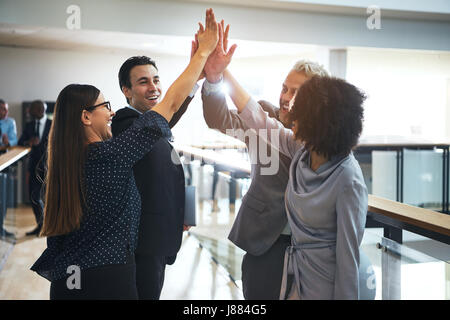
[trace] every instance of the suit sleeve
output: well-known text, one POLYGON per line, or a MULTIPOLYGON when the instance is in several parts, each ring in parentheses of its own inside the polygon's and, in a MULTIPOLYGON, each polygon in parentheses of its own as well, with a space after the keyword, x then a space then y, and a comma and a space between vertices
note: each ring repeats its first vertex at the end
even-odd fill
POLYGON ((195 84, 191 92, 180 107, 178 111, 173 115, 171 120, 169 123, 169 127, 172 128, 173 128, 180 119, 187 109, 188 106, 191 102, 193 98, 199 87, 198 84, 195 84))
POLYGON ((173 116, 169 123, 169 127, 172 128, 174 127, 181 118, 186 111, 188 106, 194 97, 188 96, 183 103, 179 109, 173 116))
POLYGON ((205 94, 204 86, 202 90, 203 112, 204 118, 209 128, 218 130, 225 134, 229 135, 233 137, 237 137, 234 131, 238 129, 246 130, 249 128, 237 113, 236 111, 229 110, 224 94, 221 92, 217 92, 205 94))
POLYGON ((20 138, 18 142, 18 145, 23 146, 25 146, 27 142, 31 139, 31 136, 29 134, 29 124, 27 123, 20 138))
POLYGON ((244 109, 240 114, 241 119, 245 122, 248 127, 257 131, 259 137, 261 137, 274 147, 287 156, 291 158, 293 157, 297 150, 301 148, 301 144, 297 143, 292 130, 285 128, 283 124, 276 119, 269 117, 268 113, 253 99, 251 97, 244 109))

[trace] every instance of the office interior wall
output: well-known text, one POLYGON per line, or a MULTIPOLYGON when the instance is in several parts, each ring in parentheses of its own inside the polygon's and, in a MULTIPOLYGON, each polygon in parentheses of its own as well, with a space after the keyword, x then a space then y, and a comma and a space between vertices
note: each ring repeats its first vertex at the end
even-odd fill
MULTIPOLYGON (((119 88, 118 79, 118 71, 121 65, 129 56, 145 53, 141 52, 128 52, 114 53, 102 52, 47 50, 40 49, 0 47, 0 71, 2 75, 0 79, 0 96, 10 104, 10 116, 16 118, 19 133, 22 127, 21 118, 21 102, 39 99, 50 101, 55 101, 59 92, 67 85, 71 83, 84 83, 94 85, 100 89, 107 100, 110 100, 115 110, 125 106, 126 102, 119 88)), ((189 57, 161 56, 156 56, 147 54, 156 60, 160 73, 163 88, 166 89, 186 65, 189 57)))
POLYGON ((368 96, 365 106, 365 118, 363 136, 379 136, 404 137, 414 140, 420 139, 434 142, 450 140, 450 136, 448 131, 449 121, 447 114, 448 79, 450 78, 450 52, 358 48, 349 48, 347 59, 347 80, 364 90, 368 96))

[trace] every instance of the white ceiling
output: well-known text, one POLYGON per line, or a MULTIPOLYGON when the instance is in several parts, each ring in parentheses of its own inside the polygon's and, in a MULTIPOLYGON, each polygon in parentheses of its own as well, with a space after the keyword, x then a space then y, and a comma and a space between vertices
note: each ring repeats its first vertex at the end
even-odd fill
POLYGON ((284 0, 174 0, 181 2, 191 2, 208 3, 208 5, 217 4, 221 4, 237 6, 260 7, 299 11, 320 12, 326 12, 332 14, 359 15, 369 7, 375 5, 381 9, 384 17, 411 19, 420 19, 442 21, 450 21, 450 1, 448 0, 385 0, 284 0))
MULTIPOLYGON (((165 54, 184 54, 189 50, 190 38, 195 31, 196 22, 203 19, 205 6, 213 6, 218 17, 225 19, 233 28, 231 36, 239 39, 256 40, 265 43, 262 50, 255 44, 256 49, 245 49, 253 51, 247 55, 273 55, 272 50, 279 52, 298 50, 297 43, 343 47, 353 46, 429 50, 450 50, 450 0, 408 0, 406 5, 404 0, 376 0, 381 9, 381 28, 374 30, 367 26, 370 16, 363 4, 371 3, 372 0, 129 0, 77 0, 81 15, 81 31, 73 32, 65 29, 71 15, 67 13, 68 5, 73 1, 65 0, 0 0, 0 23, 4 23, 0 43, 4 45, 93 50, 100 48, 114 50, 141 50, 142 45, 147 53, 149 48, 141 43, 149 43, 155 53, 161 51, 165 54), (267 46, 267 41, 291 43, 294 45, 276 44, 267 46), (141 34, 147 30, 151 32, 152 36, 141 34)), ((244 51, 240 49, 236 54, 243 55, 244 51)))
MULTIPOLYGON (((190 38, 182 36, 177 36, 113 32, 85 30, 72 30, 43 27, 21 26, 0 23, 0 45, 22 47, 62 50, 78 50, 101 51, 115 52, 120 51, 143 51, 154 54, 165 55, 186 56, 186 52, 190 52, 191 42, 190 38)), ((282 43, 240 40, 229 39, 230 44, 237 43, 239 48, 236 52, 236 58, 282 55, 294 55, 317 50, 318 46, 302 44, 282 43)))

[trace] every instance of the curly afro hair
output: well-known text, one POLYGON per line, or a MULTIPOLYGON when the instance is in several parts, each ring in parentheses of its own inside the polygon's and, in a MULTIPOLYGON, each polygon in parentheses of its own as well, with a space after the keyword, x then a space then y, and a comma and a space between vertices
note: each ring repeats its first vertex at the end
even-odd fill
POLYGON ((347 156, 357 144, 362 131, 363 115, 363 103, 367 96, 360 90, 353 85, 344 80, 332 77, 322 77, 314 76, 300 87, 296 95, 294 104, 289 115, 291 123, 296 122, 297 126, 295 137, 303 142, 306 148, 328 158, 335 156, 347 156))

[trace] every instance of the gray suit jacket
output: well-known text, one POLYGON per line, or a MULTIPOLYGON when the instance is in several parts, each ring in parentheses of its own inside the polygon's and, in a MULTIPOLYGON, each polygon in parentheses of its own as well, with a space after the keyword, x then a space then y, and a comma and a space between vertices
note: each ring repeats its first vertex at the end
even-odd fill
MULTIPOLYGON (((229 235, 229 240, 248 253, 258 256, 266 252, 276 241, 287 224, 284 196, 289 176, 290 159, 279 152, 279 158, 278 172, 274 175, 261 175, 261 168, 268 168, 270 164, 265 165, 260 156, 259 148, 266 148, 270 155, 270 147, 261 138, 256 145, 248 143, 252 140, 251 135, 257 136, 254 131, 246 139, 241 136, 233 136, 245 142, 252 162, 251 169, 251 184, 248 191, 244 197, 236 219, 229 235)), ((249 129, 237 112, 228 109, 225 97, 222 93, 212 93, 206 96, 202 88, 203 111, 204 117, 209 128, 217 129, 226 134, 233 135, 226 129, 240 129, 245 130, 249 129)), ((261 106, 272 117, 278 118, 278 110, 268 102, 260 101, 261 106)))

